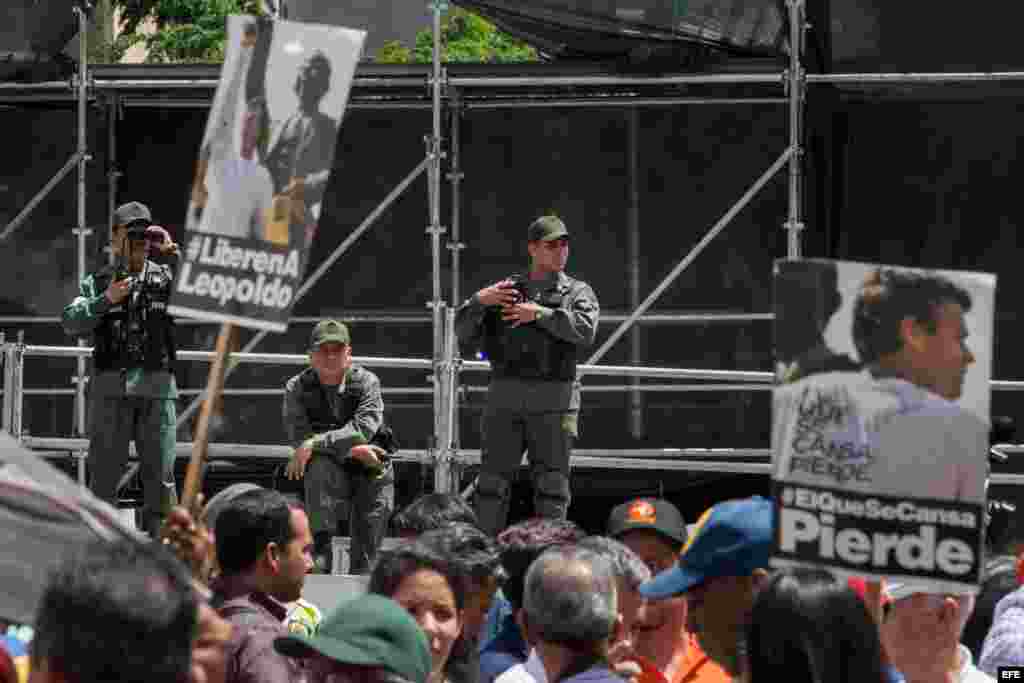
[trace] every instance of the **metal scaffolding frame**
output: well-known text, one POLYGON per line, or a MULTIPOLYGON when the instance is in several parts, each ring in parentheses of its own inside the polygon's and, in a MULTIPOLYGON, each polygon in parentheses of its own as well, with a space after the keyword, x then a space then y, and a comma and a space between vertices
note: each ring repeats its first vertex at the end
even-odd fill
MULTIPOLYGON (((430 109, 433 117, 425 157, 305 281, 295 298, 301 298, 412 182, 426 171, 428 183, 428 227, 431 250, 432 298, 427 304, 433 332, 432 359, 361 359, 374 362, 386 361, 382 367, 415 367, 432 369, 434 424, 433 443, 421 456, 435 465, 435 488, 450 491, 457 485, 458 469, 472 452, 458 449, 457 421, 458 398, 467 388, 460 384, 460 373, 487 369, 487 364, 460 360, 454 334, 454 307, 460 299, 460 253, 459 210, 462 174, 459 157, 459 122, 464 112, 476 109, 536 107, 643 107, 711 104, 788 105, 788 142, 781 154, 632 313, 622 317, 620 324, 580 369, 580 374, 637 378, 709 380, 719 384, 593 386, 584 389, 642 391, 671 390, 710 391, 765 390, 771 373, 596 365, 613 345, 636 323, 703 321, 745 322, 772 318, 770 314, 719 314, 645 315, 657 299, 780 169, 788 167, 786 232, 788 258, 801 258, 804 112, 807 86, 818 84, 855 86, 1024 81, 1024 72, 806 74, 803 65, 806 25, 804 0, 788 0, 790 47, 786 69, 769 73, 706 73, 659 76, 580 75, 450 76, 441 59, 441 16, 447 5, 441 0, 432 1, 433 59, 427 76, 355 76, 352 109, 430 109), (781 87, 781 96, 724 97, 677 95, 679 89, 714 86, 781 87), (441 190, 444 177, 451 183, 451 233, 441 224, 441 190), (445 300, 441 279, 441 252, 448 248, 452 269, 451 304, 445 300), (447 106, 452 124, 446 152, 441 115, 447 106), (651 96, 651 88, 664 88, 668 95, 651 96), (393 99, 386 93, 399 90, 407 94, 393 99), (449 159, 449 174, 442 174, 444 158, 449 159), (477 90, 489 92, 482 97, 471 96, 477 90), (429 99, 421 97, 425 84, 429 99)), ((12 234, 44 196, 77 165, 78 171, 78 275, 84 276, 88 230, 85 220, 87 106, 101 95, 107 97, 110 193, 108 207, 112 215, 119 173, 116 166, 116 123, 125 106, 207 106, 217 78, 95 79, 87 61, 83 27, 78 71, 71 83, 0 84, 0 103, 52 102, 73 99, 77 105, 78 146, 72 158, 0 234, 0 242, 12 234), (164 100, 146 91, 192 93, 193 99, 164 100), (140 91, 150 96, 131 97, 140 91)), ((25 392, 22 386, 25 355, 75 356, 78 369, 75 381, 75 425, 79 438, 85 435, 85 347, 32 347, 19 343, 3 343, 3 428, 38 448, 73 442, 78 453, 84 447, 82 438, 64 441, 23 436, 20 404, 25 392)), ((233 358, 240 362, 304 362, 306 357, 251 353, 266 334, 261 331, 233 358)), ((644 467, 642 457, 616 457, 632 451, 578 452, 573 464, 597 457, 608 466, 644 467)), ((680 463, 680 469, 730 471, 723 463, 680 463)), ((205 396, 202 390, 179 417, 179 426, 191 416, 205 396)), ((1023 390, 1024 382, 993 381, 994 390, 1023 390)), ((207 360, 211 352, 181 351, 181 360, 207 360)), ((768 464, 740 463, 742 471, 764 471, 768 464)), ((664 450, 669 459, 704 449, 664 450)), ((744 455, 750 449, 722 449, 719 454, 744 455)), ((657 468, 668 464, 656 457, 657 468)))
MULTIPOLYGON (((761 474, 770 472, 770 450, 766 448, 679 448, 590 449, 574 449, 571 466, 591 469, 612 468, 745 474, 761 474)), ((22 432, 22 398, 29 393, 23 386, 25 358, 85 358, 91 354, 92 348, 24 345, 21 341, 2 343, 3 381, 3 399, 0 426, 6 432, 20 436, 23 443, 33 449, 49 452, 74 452, 77 462, 79 482, 85 484, 85 457, 88 447, 88 439, 30 436, 22 432)), ((660 391, 712 390, 716 391, 771 390, 775 379, 772 373, 764 372, 598 365, 582 365, 580 374, 629 378, 642 377, 675 380, 733 381, 737 384, 651 385, 660 391)), ((283 445, 215 443, 209 446, 211 459, 287 459, 290 455, 290 447, 283 445)), ((306 354, 233 353, 231 363, 304 366, 307 362, 306 354)), ((431 359, 372 357, 355 357, 355 361, 366 367, 377 368, 432 369, 437 364, 431 359)), ((437 448, 403 449, 395 460, 434 465, 437 472, 437 448)), ((448 474, 452 477, 459 467, 480 464, 479 449, 453 449, 448 474)), ((211 351, 182 350, 178 355, 183 361, 212 362, 216 354, 211 351)), ((993 381, 990 386, 996 391, 1024 391, 1024 381, 993 381)), ((1024 475, 996 474, 990 480, 997 484, 1024 484, 1024 475)), ((992 447, 1001 455, 1024 453, 1024 445, 999 444, 992 447)), ((586 386, 589 390, 633 391, 633 384, 586 386)), ((487 362, 464 362, 462 370, 483 373, 490 370, 487 362)), ((178 442, 177 448, 178 459, 189 459, 192 443, 178 442)), ((247 394, 279 395, 282 389, 240 390, 247 394)), ((448 395, 448 410, 454 410, 456 397, 448 395)), ((447 325, 453 325, 453 311, 448 310, 447 325)), ((418 388, 399 388, 394 391, 411 391, 418 388)), ((425 388, 432 395, 433 389, 425 388)))

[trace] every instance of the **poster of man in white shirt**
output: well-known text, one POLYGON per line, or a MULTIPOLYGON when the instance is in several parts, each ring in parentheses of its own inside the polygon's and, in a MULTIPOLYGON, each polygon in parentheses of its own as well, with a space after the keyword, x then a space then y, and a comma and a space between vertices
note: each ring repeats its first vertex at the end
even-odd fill
POLYGON ((339 124, 345 109, 366 33, 354 29, 233 15, 228 20, 225 59, 200 149, 187 214, 183 256, 168 309, 171 314, 277 332, 284 331, 307 266, 312 241, 320 224, 322 201, 332 170, 339 124))
MULTIPOLYGON (((813 270, 834 269, 838 305, 822 323, 816 351, 801 357, 817 359, 802 372, 781 373, 773 398, 773 482, 777 511, 775 565, 814 564, 850 576, 914 578, 938 590, 973 591, 980 575, 988 467, 988 440, 995 277, 989 274, 923 270, 832 261, 779 261, 776 265, 776 312, 791 307, 807 308, 808 282, 821 282, 813 270), (808 274, 804 279, 788 277, 797 268, 808 274)), ((791 333, 777 328, 777 340, 791 333)))
MULTIPOLYGON (((270 216, 273 196, 273 186, 270 173, 257 157, 257 145, 261 131, 266 127, 267 110, 265 98, 257 95, 248 101, 244 109, 240 134, 240 150, 236 152, 228 135, 211 141, 205 182, 209 197, 199 222, 198 231, 245 239, 265 239, 267 222, 270 216)), ((233 129, 227 128, 229 135, 233 129)))

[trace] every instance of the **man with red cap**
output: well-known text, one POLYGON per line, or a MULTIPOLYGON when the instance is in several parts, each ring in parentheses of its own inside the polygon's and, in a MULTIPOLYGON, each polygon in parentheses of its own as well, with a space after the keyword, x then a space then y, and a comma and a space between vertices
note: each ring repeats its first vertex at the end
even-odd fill
MULTIPOLYGON (((635 628, 633 644, 641 670, 640 683, 726 683, 730 677, 702 651, 695 636, 687 628, 687 599, 681 595, 657 601, 646 601, 642 607, 635 628)), ((626 502, 613 509, 607 524, 608 535, 619 540, 643 560, 653 576, 672 567, 688 539, 687 529, 682 515, 676 506, 664 499, 641 498, 626 502)))

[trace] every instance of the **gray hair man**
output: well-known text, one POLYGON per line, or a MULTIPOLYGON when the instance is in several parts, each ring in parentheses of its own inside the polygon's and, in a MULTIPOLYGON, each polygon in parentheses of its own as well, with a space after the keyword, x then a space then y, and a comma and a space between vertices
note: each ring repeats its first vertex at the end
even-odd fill
POLYGON ((611 563, 616 579, 618 613, 621 620, 621 632, 619 637, 612 642, 609 658, 613 665, 631 658, 633 654, 634 631, 639 614, 644 603, 644 598, 639 592, 639 586, 651 578, 651 571, 633 551, 621 542, 605 536, 590 536, 580 542, 579 547, 592 550, 607 557, 611 563))
MULTIPOLYGON (((639 666, 636 662, 633 641, 634 631, 644 600, 639 591, 640 584, 650 579, 650 570, 635 553, 619 541, 603 536, 589 536, 580 541, 576 547, 595 552, 609 561, 615 578, 618 616, 621 624, 618 634, 609 644, 608 659, 618 673, 629 676, 639 673, 639 666)), ((496 679, 496 683, 547 683, 547 678, 537 650, 533 649, 525 663, 515 665, 496 679)))
POLYGON ((520 615, 520 623, 528 641, 533 644, 542 663, 547 680, 563 683, 622 683, 622 679, 609 669, 606 663, 611 643, 620 637, 622 621, 618 613, 618 599, 614 564, 606 555, 586 547, 567 546, 546 551, 533 562, 526 574, 523 609, 520 615))
POLYGON ((904 676, 908 683, 917 683, 929 680, 951 680, 957 683, 987 683, 995 679, 975 667, 970 649, 960 643, 965 625, 973 609, 975 600, 973 595, 928 594, 922 587, 911 584, 893 584, 888 591, 892 600, 880 629, 882 640, 891 662, 904 676))

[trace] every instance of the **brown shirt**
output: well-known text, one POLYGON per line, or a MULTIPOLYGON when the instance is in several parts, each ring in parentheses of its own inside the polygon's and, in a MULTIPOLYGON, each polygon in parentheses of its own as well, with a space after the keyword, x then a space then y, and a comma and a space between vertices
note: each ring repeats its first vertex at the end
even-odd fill
POLYGON ((253 592, 232 597, 230 593, 217 591, 214 603, 220 615, 233 625, 233 634, 227 648, 227 668, 226 683, 300 683, 306 680, 305 669, 299 660, 283 656, 275 651, 272 644, 277 637, 288 635, 284 622, 287 615, 287 608, 265 593, 253 592))

